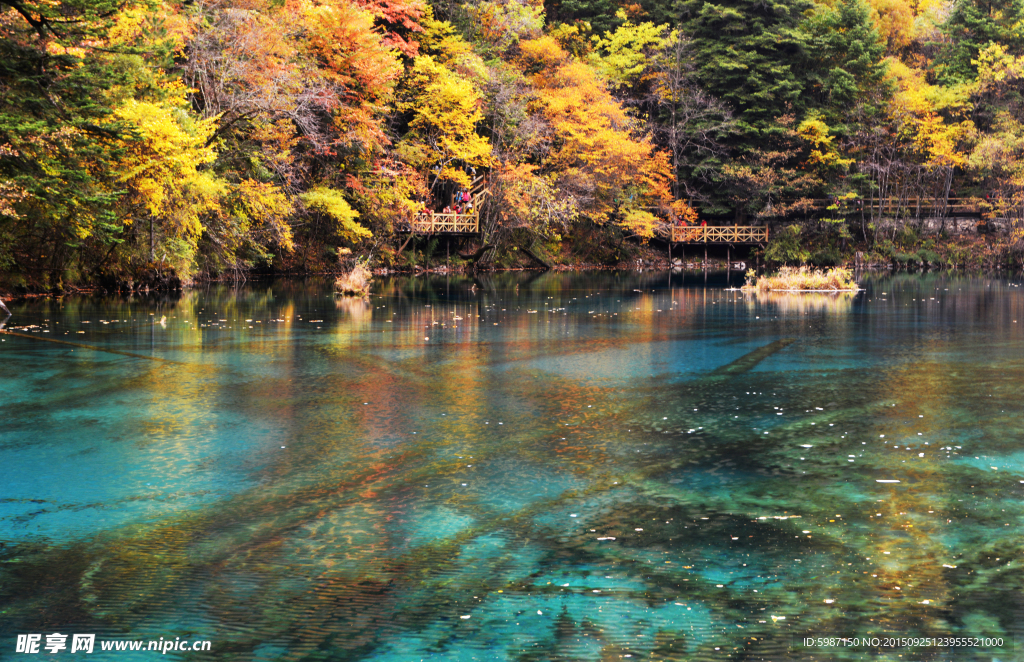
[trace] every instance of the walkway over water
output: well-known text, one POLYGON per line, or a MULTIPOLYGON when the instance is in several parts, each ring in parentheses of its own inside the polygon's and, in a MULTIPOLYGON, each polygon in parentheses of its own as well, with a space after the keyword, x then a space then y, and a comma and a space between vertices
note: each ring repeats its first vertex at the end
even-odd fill
POLYGON ((421 212, 410 222, 401 224, 396 228, 398 232, 417 234, 479 234, 479 207, 490 193, 488 181, 483 174, 473 179, 469 190, 473 208, 462 213, 444 213, 429 211, 421 212))
POLYGON ((716 226, 684 227, 674 226, 671 228, 670 241, 676 243, 762 243, 768 241, 768 228, 756 226, 716 226))
POLYGON ((436 234, 440 233, 453 234, 479 233, 479 216, 477 212, 471 214, 439 213, 419 213, 412 222, 398 228, 399 232, 410 232, 420 234, 436 234))

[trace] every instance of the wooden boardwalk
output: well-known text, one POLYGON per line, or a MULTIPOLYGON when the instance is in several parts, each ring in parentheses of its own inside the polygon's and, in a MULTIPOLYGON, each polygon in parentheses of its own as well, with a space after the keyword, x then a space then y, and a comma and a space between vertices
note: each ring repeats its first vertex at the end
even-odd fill
POLYGON ((398 232, 414 234, 479 234, 479 210, 482 203, 490 194, 488 181, 484 175, 480 175, 472 181, 470 190, 473 207, 471 212, 462 214, 433 212, 421 212, 410 222, 400 224, 395 228, 398 232))
POLYGON ((673 226, 671 230, 670 241, 676 243, 762 243, 768 241, 768 228, 755 226, 673 226))
MULTIPOLYGON (((842 213, 850 216, 857 211, 873 213, 904 215, 936 215, 951 217, 980 217, 982 213, 982 201, 977 198, 950 198, 944 203, 931 198, 910 197, 906 198, 871 199, 863 200, 859 206, 844 200, 846 208, 842 213)), ((485 178, 480 176, 473 181, 471 190, 475 208, 469 213, 420 213, 411 221, 400 225, 396 228, 397 232, 428 235, 437 234, 479 234, 479 206, 490 193, 485 178)), ((769 229, 764 226, 671 226, 669 240, 674 243, 758 244, 768 242, 769 229)), ((835 201, 828 199, 812 199, 811 208, 824 212, 835 201)))
MULTIPOLYGON (((800 209, 808 218, 838 216, 852 221, 861 217, 875 218, 879 215, 908 218, 979 218, 995 213, 996 202, 977 197, 951 197, 946 199, 930 197, 907 196, 900 197, 849 199, 820 198, 788 199, 781 200, 787 205, 799 204, 800 209), (829 210, 833 206, 838 208, 829 210)), ((687 201, 695 209, 700 210, 700 205, 693 201, 687 201)), ((708 216, 723 219, 727 217, 713 214, 708 216)))
POLYGON ((411 232, 418 234, 437 234, 441 233, 452 234, 479 233, 479 217, 476 211, 470 214, 419 213, 414 220, 403 228, 398 231, 411 232))
MULTIPOLYGON (((883 199, 862 199, 859 205, 849 200, 841 202, 847 214, 861 210, 883 214, 912 214, 958 216, 979 216, 982 212, 982 199, 974 197, 939 199, 928 197, 907 196, 909 197, 891 197, 883 199)), ((812 205, 815 209, 824 210, 835 202, 829 199, 813 199, 812 205)))

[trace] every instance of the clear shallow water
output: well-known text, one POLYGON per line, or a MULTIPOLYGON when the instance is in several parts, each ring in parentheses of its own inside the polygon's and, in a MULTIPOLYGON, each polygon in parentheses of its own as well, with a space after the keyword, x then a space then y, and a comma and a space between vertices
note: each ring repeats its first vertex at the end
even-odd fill
MULTIPOLYGON (((370 304, 336 299, 324 283, 279 282, 187 292, 179 299, 86 299, 19 303, 12 319, 0 349, 0 658, 14 658, 17 633, 94 633, 101 639, 206 639, 213 649, 193 659, 323 660, 899 659, 1017 660, 1024 613, 1024 422, 1019 401, 1024 377, 1024 295, 1018 281, 929 275, 867 278, 861 295, 755 297, 727 290, 724 276, 649 274, 529 274, 469 279, 399 279, 380 282, 370 304), (804 646, 804 637, 1003 637, 1003 647, 804 646)), ((154 653, 102 652, 95 659, 152 659, 154 653)))

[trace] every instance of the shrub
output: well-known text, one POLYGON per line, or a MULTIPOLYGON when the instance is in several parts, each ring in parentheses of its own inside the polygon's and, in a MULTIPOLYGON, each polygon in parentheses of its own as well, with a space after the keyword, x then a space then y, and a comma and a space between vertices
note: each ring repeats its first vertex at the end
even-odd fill
POLYGON ((770 262, 785 264, 797 263, 801 264, 807 261, 810 256, 809 252, 800 245, 801 228, 797 225, 790 225, 775 233, 769 242, 764 253, 765 259, 770 262))
POLYGON ((369 285, 372 278, 371 272, 362 264, 357 264, 351 271, 339 277, 335 282, 335 287, 337 292, 345 296, 351 296, 364 297, 368 295, 369 291, 369 285))
POLYGON ((918 244, 919 240, 918 234, 910 225, 906 225, 899 231, 898 242, 905 247, 913 247, 918 244))
POLYGON ((818 251, 813 254, 810 261, 816 265, 830 267, 838 265, 843 262, 843 257, 837 247, 829 246, 818 251))
POLYGON ((803 267, 782 267, 776 274, 757 277, 753 270, 749 270, 746 275, 746 283, 742 289, 749 290, 756 290, 760 292, 779 291, 852 291, 860 289, 853 279, 851 269, 839 267, 829 269, 825 271, 803 267))

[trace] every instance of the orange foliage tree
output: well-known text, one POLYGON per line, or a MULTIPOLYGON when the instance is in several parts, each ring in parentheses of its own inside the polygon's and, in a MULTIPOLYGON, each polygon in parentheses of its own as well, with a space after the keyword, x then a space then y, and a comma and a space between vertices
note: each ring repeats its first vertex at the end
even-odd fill
POLYGON ((520 44, 519 66, 532 82, 537 92, 532 110, 540 113, 551 125, 554 136, 552 148, 542 164, 542 172, 554 173, 557 187, 566 195, 572 196, 582 214, 599 224, 613 223, 644 239, 654 236, 660 219, 653 211, 669 212, 671 171, 667 155, 655 148, 648 136, 642 135, 642 128, 638 120, 630 116, 614 98, 592 68, 570 57, 553 38, 548 36, 520 44))

